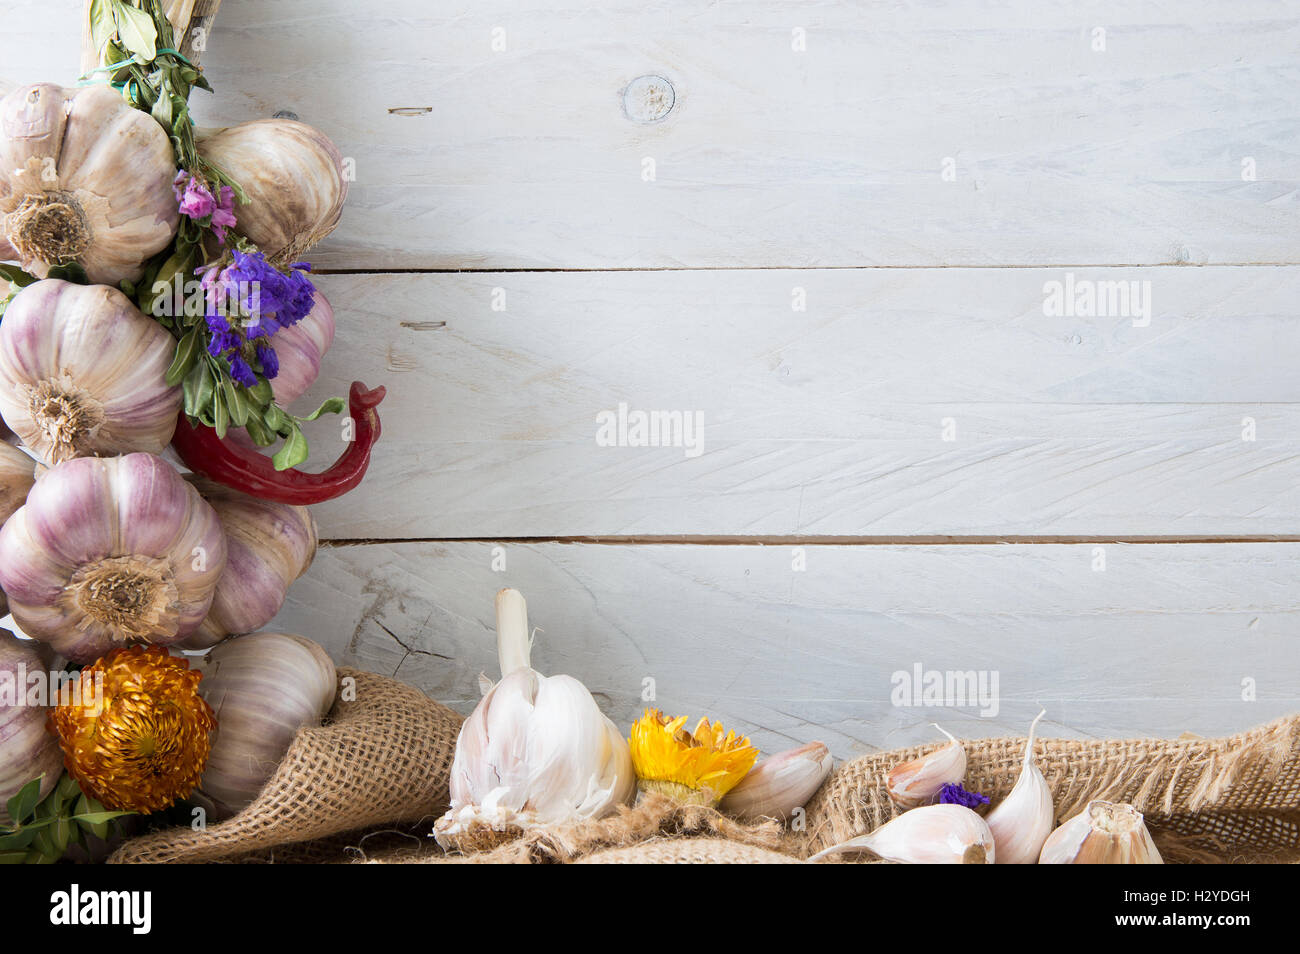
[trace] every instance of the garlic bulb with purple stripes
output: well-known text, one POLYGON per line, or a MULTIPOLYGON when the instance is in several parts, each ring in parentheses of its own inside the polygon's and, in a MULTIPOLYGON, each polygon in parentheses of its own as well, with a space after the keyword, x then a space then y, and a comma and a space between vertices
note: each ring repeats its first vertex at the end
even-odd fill
POLYGON ((172 183, 177 168, 169 136, 152 116, 132 107, 118 92, 105 84, 66 89, 52 84, 36 84, 17 89, 0 101, 0 259, 19 259, 26 271, 43 278, 52 265, 76 262, 83 267, 91 281, 113 286, 123 279, 139 280, 146 261, 172 241, 180 217, 172 183))
MULTIPOLYGON (((23 452, 6 443, 0 442, 0 527, 23 504, 35 480, 35 462, 23 452)), ((7 614, 7 602, 2 590, 0 590, 0 616, 7 614)))
POLYGON ((28 691, 32 674, 49 672, 47 661, 41 657, 39 644, 17 639, 7 631, 0 629, 0 826, 9 823, 6 802, 28 782, 43 776, 40 790, 42 798, 53 789, 62 774, 63 760, 57 737, 45 730, 49 696, 48 689, 43 704, 33 705, 28 691))
POLYGON ((278 374, 270 381, 276 403, 285 408, 307 391, 319 375, 322 359, 332 344, 335 332, 335 324, 332 306, 317 289, 311 311, 300 321, 276 332, 273 343, 278 360, 278 374))
POLYGON ((84 286, 49 278, 25 287, 10 303, 0 324, 0 415, 27 446, 49 463, 58 463, 71 457, 134 452, 160 453, 170 442, 182 400, 181 388, 166 385, 165 376, 176 350, 175 339, 158 323, 144 316, 119 290, 103 285, 84 286))
POLYGON ((27 636, 44 641, 75 663, 94 661, 111 648, 133 642, 171 644, 196 631, 208 613, 218 581, 226 565, 226 537, 215 511, 168 463, 153 455, 136 453, 114 458, 77 458, 57 465, 40 476, 24 503, 0 529, 0 587, 7 593, 14 622, 27 636))
POLYGON ((180 644, 185 649, 202 649, 212 646, 231 635, 255 632, 271 620, 282 607, 289 586, 312 564, 318 542, 315 520, 307 507, 265 501, 194 475, 188 478, 217 513, 225 532, 227 544, 227 565, 218 583, 210 611, 198 630, 180 644))

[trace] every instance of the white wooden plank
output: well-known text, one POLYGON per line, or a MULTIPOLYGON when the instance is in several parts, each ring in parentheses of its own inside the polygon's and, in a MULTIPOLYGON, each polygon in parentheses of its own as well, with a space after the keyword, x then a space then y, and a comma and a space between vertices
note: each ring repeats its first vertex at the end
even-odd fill
POLYGON ((272 626, 304 633, 323 642, 340 662, 395 675, 464 712, 474 706, 480 670, 495 676, 492 597, 500 586, 517 586, 528 599, 536 636, 534 666, 546 673, 568 672, 584 681, 619 725, 628 725, 642 707, 643 680, 654 679, 656 705, 676 713, 715 716, 747 732, 767 751, 820 737, 841 757, 934 739, 933 721, 962 736, 1021 734, 1041 705, 1049 709, 1047 734, 1082 736, 1225 734, 1300 709, 1300 657, 1293 648, 1300 617, 1294 587, 1300 544, 1108 544, 1101 573, 1090 545, 806 546, 806 571, 794 571, 792 547, 663 545, 507 545, 497 554, 490 543, 348 545, 323 550, 272 626), (984 718, 977 707, 899 707, 892 704, 893 673, 926 669, 997 672, 999 712, 984 718), (1244 679, 1255 679, 1256 701, 1243 701, 1244 679), (494 558, 505 560, 505 572, 494 572, 494 558))
MULTIPOLYGON (((303 404, 344 391, 352 378, 388 384, 383 436, 364 490, 319 508, 322 531, 334 539, 696 534, 833 535, 1272 535, 1300 532, 1300 318, 1300 268, 1226 268, 1076 270, 1077 280, 1150 281, 1154 315, 1146 328, 1127 318, 1053 318, 1043 316, 1043 286, 1065 274, 1057 269, 934 269, 325 276, 321 282, 338 315, 338 333, 322 379, 303 404), (702 415, 703 452, 691 458, 682 447, 599 446, 597 416, 624 403, 632 410, 669 410, 702 415), (792 287, 806 290, 807 311, 792 311, 792 287), (1254 420, 1255 441, 1243 440, 1246 419, 1254 420), (504 295, 505 311, 492 311, 494 294, 504 295)), ((337 454, 337 423, 320 423, 312 433, 321 460, 337 454)))
MULTIPOLYGON (((225 0, 203 62, 218 95, 195 94, 200 119, 220 125, 290 109, 334 137, 357 170, 341 229, 315 255, 319 264, 337 267, 608 267, 1297 262, 1300 131, 1293 109, 1300 11, 1274 0, 1033 4, 991 0, 857 4, 779 0, 576 3, 554 0, 396 0, 363 9, 350 0, 225 0), (626 117, 623 92, 635 78, 661 74, 675 89, 675 105, 658 123, 637 123, 626 117), (655 160, 656 181, 642 181, 644 159, 655 160), (806 51, 793 50, 794 30, 805 30, 806 51), (1105 51, 1093 51, 1097 28, 1105 30, 1105 51), (1245 160, 1253 160, 1255 180, 1242 179, 1245 160), (389 111, 401 107, 430 107, 411 116, 389 111), (950 157, 955 179, 941 177, 950 157)), ((10 82, 73 78, 80 0, 10 0, 0 41, 0 78, 10 82)))

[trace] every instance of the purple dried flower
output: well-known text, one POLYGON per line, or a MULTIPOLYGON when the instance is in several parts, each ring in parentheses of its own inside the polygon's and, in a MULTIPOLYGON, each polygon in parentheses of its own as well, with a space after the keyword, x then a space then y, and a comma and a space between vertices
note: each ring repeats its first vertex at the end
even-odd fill
POLYGON ((989 804, 989 798, 977 792, 966 791, 959 783, 949 783, 942 786, 938 799, 939 804, 955 804, 974 809, 981 805, 989 804))
POLYGON ((181 213, 194 220, 202 219, 213 214, 217 207, 217 203, 206 183, 182 169, 173 180, 173 189, 181 213))
POLYGON ((224 245, 226 238, 225 229, 235 226, 236 218, 233 211, 234 205, 234 190, 229 185, 223 185, 219 191, 219 198, 215 208, 212 213, 211 227, 219 242, 224 245))

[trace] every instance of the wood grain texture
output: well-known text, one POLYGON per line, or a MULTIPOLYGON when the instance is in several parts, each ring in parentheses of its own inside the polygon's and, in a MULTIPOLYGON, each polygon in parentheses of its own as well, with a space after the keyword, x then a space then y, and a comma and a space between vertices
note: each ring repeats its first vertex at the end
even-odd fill
POLYGON ((1232 732, 1300 708, 1300 656, 1293 645, 1300 614, 1293 594, 1300 544, 1106 545, 1104 572, 1094 572, 1095 547, 1074 545, 806 547, 806 571, 792 571, 792 547, 513 545, 502 548, 506 571, 494 573, 491 543, 413 543, 325 548, 273 624, 320 640, 341 663, 395 675, 465 712, 477 701, 479 671, 496 677, 493 594, 504 585, 524 592, 537 633, 533 663, 543 673, 570 673, 584 681, 617 724, 628 725, 642 706, 643 679, 655 680, 655 704, 673 712, 714 715, 748 733, 766 752, 818 737, 842 757, 936 738, 932 721, 963 737, 1022 733, 1041 705, 1049 710, 1044 734, 1109 736, 1232 732), (904 708, 891 705, 893 672, 924 669, 998 672, 999 707, 995 717, 980 717, 978 708, 904 708), (1256 679, 1257 701, 1242 701, 1242 679, 1256 679))
MULTIPOLYGON (((318 265, 351 268, 669 267, 1299 262, 1300 129, 1294 115, 1300 11, 1272 0, 1018 4, 997 0, 857 4, 771 0, 701 4, 620 0, 595 6, 563 0, 393 0, 376 9, 338 0, 226 0, 203 61, 218 95, 195 94, 196 115, 207 124, 227 124, 290 110, 332 136, 357 172, 341 227, 314 256, 318 265), (625 113, 624 89, 648 73, 666 78, 675 92, 672 110, 658 122, 636 122, 625 113), (655 181, 642 181, 646 158, 655 160, 655 181), (1245 159, 1255 161, 1255 181, 1242 180, 1245 159), (1105 51, 1093 51, 1096 28, 1105 29, 1105 51), (795 29, 804 30, 806 51, 795 51, 795 29), (953 182, 942 178, 945 160, 952 159, 953 182)), ((79 0, 13 0, 0 46, 0 77, 12 83, 74 78, 79 0)))
MULTIPOLYGON (((352 378, 388 385, 384 429, 364 491, 318 508, 322 532, 333 539, 697 534, 918 535, 1256 535, 1300 532, 1300 336, 1293 306, 1300 292, 1300 268, 1077 269, 1078 279, 1150 281, 1154 315, 1146 328, 1127 318, 1048 318, 1042 312, 1044 282, 1062 279, 1058 269, 854 270, 327 276, 320 280, 338 315, 338 333, 321 379, 302 405, 345 390, 352 378), (632 409, 701 413, 703 452, 690 458, 683 447, 598 446, 597 414, 625 402, 632 409), (792 311, 792 286, 806 290, 807 311, 792 311), (1255 421, 1255 441, 1242 440, 1245 419, 1255 421), (504 296, 505 311, 493 312, 494 289, 504 296), (955 428, 955 441, 944 441, 945 420, 955 428)), ((310 432, 321 461, 338 453, 338 422, 321 422, 310 432)))

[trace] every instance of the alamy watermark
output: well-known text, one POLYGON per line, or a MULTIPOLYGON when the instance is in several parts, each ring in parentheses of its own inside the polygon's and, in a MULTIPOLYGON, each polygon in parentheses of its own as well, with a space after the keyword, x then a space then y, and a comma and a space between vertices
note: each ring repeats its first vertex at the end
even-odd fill
POLYGON ((90 677, 88 687, 81 673, 61 670, 29 669, 21 662, 15 669, 0 671, 0 708, 32 706, 41 707, 68 705, 86 709, 91 716, 97 715, 103 710, 104 678, 102 672, 96 671, 90 677))
POLYGON ((978 708, 980 717, 995 718, 999 711, 999 673, 995 670, 928 670, 918 661, 910 670, 895 671, 891 677, 891 703, 896 707, 925 707, 978 708))
POLYGON ((626 402, 620 402, 616 410, 602 410, 596 414, 596 444, 602 447, 678 447, 683 449, 686 458, 698 457, 703 451, 703 411, 657 410, 650 411, 631 409, 626 402))
POLYGON ((1097 280, 1076 278, 1073 272, 1066 272, 1064 281, 1050 280, 1043 285, 1043 314, 1048 317, 1130 317, 1134 327, 1147 327, 1152 319, 1152 292, 1150 280, 1097 280))

